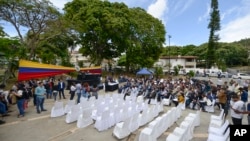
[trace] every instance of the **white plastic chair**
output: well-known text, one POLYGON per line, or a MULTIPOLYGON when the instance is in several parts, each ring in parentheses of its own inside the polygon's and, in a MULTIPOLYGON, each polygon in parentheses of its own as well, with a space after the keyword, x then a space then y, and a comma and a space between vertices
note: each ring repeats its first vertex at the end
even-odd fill
POLYGON ((187 129, 187 132, 185 132, 189 135, 187 136, 188 138, 186 139, 191 140, 193 138, 193 134, 195 125, 194 126, 196 118, 197 117, 193 117, 187 116, 186 118, 185 116, 184 122, 186 122, 190 125, 189 126, 188 128, 184 128, 182 129, 187 129))
POLYGON ((158 117, 151 122, 150 122, 148 127, 153 129, 155 125, 156 126, 159 126, 153 130, 156 130, 155 133, 154 137, 155 136, 157 139, 164 131, 162 129, 162 125, 165 124, 162 119, 164 118, 161 116, 158 117))
POLYGON ((97 108, 92 111, 92 116, 91 114, 92 119, 97 120, 95 119, 99 116, 101 116, 101 115, 105 109, 106 108, 106 104, 104 103, 100 103, 95 107, 97 108))
POLYGON ((190 113, 189 112, 188 117, 192 117, 195 118, 194 125, 195 127, 200 126, 200 112, 202 111, 198 110, 197 110, 195 114, 194 113, 190 113))
POLYGON ((150 104, 154 105, 158 103, 157 100, 157 98, 153 99, 151 99, 150 104))
POLYGON ((143 110, 141 114, 139 114, 139 118, 138 116, 139 120, 139 126, 142 126, 149 122, 149 119, 148 121, 149 118, 147 118, 149 110, 148 112, 148 110, 144 110, 144 112, 143 110))
POLYGON ((224 122, 224 118, 223 120, 211 120, 209 124, 209 127, 217 127, 217 128, 222 126, 224 122))
POLYGON ((131 118, 126 118, 124 122, 117 123, 114 128, 113 133, 113 135, 119 139, 122 139, 130 135, 131 132, 130 131, 129 127, 131 120, 131 118))
POLYGON ((155 105, 157 105, 158 113, 160 113, 164 111, 163 104, 164 103, 160 102, 155 105))
POLYGON ((157 127, 158 129, 159 122, 157 122, 156 125, 151 128, 147 127, 143 129, 140 133, 139 137, 139 141, 157 141, 157 135, 156 131, 157 133, 157 127))
POLYGON ((185 121, 181 122, 181 123, 179 127, 185 130, 187 130, 185 135, 182 137, 187 140, 191 140, 193 137, 194 136, 190 133, 193 133, 189 130, 191 130, 190 127, 190 123, 186 121, 185 121))
POLYGON ((80 103, 85 103, 88 99, 84 97, 81 96, 80 101, 80 103))
POLYGON ((171 105, 171 101, 170 98, 166 99, 168 98, 163 98, 162 101, 163 105, 171 106, 169 105, 171 105))
POLYGON ((69 112, 73 105, 74 107, 75 103, 75 100, 68 100, 67 104, 65 105, 64 112, 67 113, 69 112))
POLYGON ((57 100, 51 110, 51 117, 56 117, 63 116, 65 114, 64 111, 63 102, 59 102, 57 100))
POLYGON ((215 120, 213 119, 218 120, 222 120, 224 115, 224 109, 222 109, 219 115, 211 115, 210 120, 215 120))
POLYGON ((163 131, 165 131, 170 127, 173 125, 169 124, 172 122, 169 120, 170 114, 170 112, 168 112, 162 115, 163 118, 162 121, 164 121, 164 124, 161 125, 163 125, 162 129, 163 127, 163 131))
POLYGON ((137 97, 136 102, 140 103, 145 101, 144 100, 144 99, 142 95, 141 95, 137 97))
POLYGON ((136 113, 132 116, 131 121, 129 125, 129 129, 131 133, 136 131, 139 127, 139 117, 138 119, 139 115, 139 112, 136 113))
POLYGON ((222 126, 217 128, 215 127, 209 127, 208 131, 210 135, 211 134, 223 135, 226 130, 227 129, 229 125, 229 121, 227 119, 222 126))
POLYGON ((71 123, 77 121, 78 117, 80 114, 80 106, 78 105, 73 105, 70 110, 67 114, 66 117, 66 121, 65 119, 66 123, 71 123))
POLYGON ((230 132, 230 128, 227 128, 226 132, 222 135, 210 134, 209 133, 207 141, 229 141, 230 135, 229 137, 230 132))
POLYGON ((180 118, 180 117, 182 113, 182 105, 179 104, 176 108, 176 117, 179 118, 180 118))
POLYGON ((122 114, 121 115, 122 119, 121 117, 121 121, 125 121, 129 116, 129 107, 127 107, 123 106, 121 110, 122 114))
POLYGON ((177 108, 176 107, 172 107, 170 112, 171 112, 169 119, 170 120, 170 124, 173 125, 176 121, 178 118, 177 117, 176 110, 177 108))
POLYGON ((92 124, 93 122, 92 118, 91 117, 92 109, 90 108, 86 108, 88 109, 84 109, 82 112, 82 114, 80 114, 77 120, 77 127, 79 128, 83 128, 88 126, 92 124))
POLYGON ((112 120, 110 115, 110 111, 108 110, 107 110, 103 112, 101 116, 97 117, 97 119, 96 119, 94 127, 99 131, 103 131, 109 129, 107 128, 111 127, 111 121, 115 120, 114 119, 112 120))
POLYGON ((180 139, 178 140, 182 141, 186 140, 183 138, 187 131, 187 129, 179 128, 181 127, 176 127, 173 132, 173 134, 179 137, 180 139))
POLYGON ((178 136, 172 133, 171 133, 167 136, 166 141, 182 141, 180 136, 178 136))
POLYGON ((214 113, 214 110, 215 100, 213 100, 212 105, 208 106, 206 104, 205 108, 205 112, 206 111, 209 113, 214 113))
POLYGON ((71 123, 77 121, 78 117, 80 114, 80 109, 79 105, 73 105, 70 110, 66 116, 66 121, 65 119, 66 123, 71 123))

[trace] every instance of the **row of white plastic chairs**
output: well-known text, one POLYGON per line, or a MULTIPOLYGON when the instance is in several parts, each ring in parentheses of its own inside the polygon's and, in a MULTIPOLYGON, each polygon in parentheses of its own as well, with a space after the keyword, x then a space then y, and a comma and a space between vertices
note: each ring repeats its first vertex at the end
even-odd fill
POLYGON ((143 129, 140 133, 139 137, 139 141, 156 141, 159 136, 160 136, 170 127, 179 119, 182 113, 182 108, 181 110, 182 104, 180 104, 176 107, 174 107, 169 110, 168 111, 168 112, 156 118, 152 121, 150 122, 148 126, 143 129))
MULTIPOLYGON (((133 114, 134 115, 130 117, 125 120, 125 121, 117 123, 114 128, 113 133, 114 136, 119 139, 122 139, 128 136, 132 133, 136 131, 139 127, 143 126, 151 121, 156 117, 158 116, 160 112, 163 112, 163 108, 161 103, 157 103, 157 104, 149 106, 148 108, 143 110, 141 113, 137 112, 133 114)), ((145 104, 148 102, 144 101, 146 102, 145 104)))
POLYGON ((181 123, 180 126, 175 128, 174 131, 167 136, 166 141, 188 141, 192 140, 194 131, 194 128, 200 125, 200 111, 198 110, 195 114, 193 113, 189 113, 184 119, 181 123))
MULTIPOLYGON (((86 100, 85 98, 81 98, 81 100, 80 104, 76 105, 75 105, 73 100, 68 101, 68 102, 64 108, 63 106, 63 102, 56 102, 51 111, 51 117, 56 117, 61 116, 65 114, 67 114, 66 119, 66 123, 69 123, 77 121, 77 127, 82 128, 87 126, 93 123, 92 119, 96 120, 95 127, 99 130, 97 131, 102 131, 111 127, 117 123, 121 121, 125 121, 126 118, 131 117, 135 113, 136 113, 145 109, 147 109, 148 105, 142 101, 138 102, 133 101, 129 100, 124 101, 123 96, 116 94, 111 95, 105 95, 104 98, 99 98, 98 100, 92 99, 86 100), (99 111, 98 112, 98 108, 101 109, 103 110, 99 111), (106 123, 101 121, 105 119, 106 123), (107 118, 104 118, 104 116, 107 117, 107 118)), ((159 111, 164 109, 163 108, 160 104, 155 107, 157 107, 159 111)), ((155 108, 153 111, 157 111, 155 108)))
POLYGON ((229 121, 226 119, 225 118, 224 110, 222 109, 219 115, 211 115, 210 120, 209 126, 208 129, 208 137, 207 141, 228 141, 230 140, 230 136, 229 133, 230 135, 229 121))

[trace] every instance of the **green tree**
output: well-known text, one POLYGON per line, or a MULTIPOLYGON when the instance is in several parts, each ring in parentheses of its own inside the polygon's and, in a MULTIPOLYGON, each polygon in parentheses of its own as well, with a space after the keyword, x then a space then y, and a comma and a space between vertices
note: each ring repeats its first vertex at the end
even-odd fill
POLYGON ((129 43, 126 49, 126 67, 128 71, 129 67, 129 66, 137 64, 139 68, 145 67, 149 68, 153 66, 154 63, 159 57, 162 52, 163 46, 164 41, 165 43, 165 34, 166 32, 164 26, 162 22, 148 14, 146 11, 140 8, 134 8, 130 9, 130 37, 127 39, 129 43))
POLYGON ((65 9, 64 7, 65 13, 65 19, 72 21, 71 26, 79 38, 79 44, 81 45, 80 52, 85 56, 89 56, 91 60, 90 60, 92 64, 100 65, 103 59, 111 60, 113 58, 120 56, 121 53, 124 52, 126 45, 127 32, 129 28, 129 24, 127 19, 129 19, 128 14, 129 13, 128 8, 125 4, 121 3, 111 3, 107 1, 93 0, 74 0, 71 2, 66 4, 65 9))
POLYGON ((195 56, 194 51, 197 47, 194 45, 187 45, 185 46, 184 46, 180 48, 181 50, 180 51, 180 55, 185 56, 194 56, 194 54, 195 56))
POLYGON ((216 49, 220 46, 218 45, 219 35, 215 33, 220 30, 220 15, 218 7, 218 0, 211 0, 211 4, 210 21, 208 27, 210 29, 210 33, 208 42, 207 55, 206 54, 207 67, 210 68, 216 61, 216 57, 215 53, 216 49))
POLYGON ((162 45, 165 40, 165 30, 163 24, 158 19, 154 18, 150 15, 144 10, 140 8, 128 8, 125 4, 121 3, 110 3, 109 1, 91 0, 74 0, 71 2, 66 4, 65 9, 65 18, 71 22, 71 26, 79 38, 79 42, 81 45, 80 52, 85 56, 89 56, 92 64, 100 65, 103 59, 112 60, 112 58, 119 57, 122 53, 126 53, 126 65, 127 72, 130 68, 137 69, 141 67, 152 67, 155 60, 157 60, 162 50, 162 45))
POLYGON ((163 76, 163 68, 158 66, 154 68, 156 69, 155 70, 154 74, 156 78, 159 78, 163 76))
POLYGON ((1 0, 0 3, 0 19, 5 21, 11 24, 15 29, 18 35, 18 37, 20 41, 23 45, 27 47, 27 51, 28 51, 30 55, 29 58, 31 58, 35 57, 35 51, 39 44, 41 40, 47 40, 47 38, 40 38, 40 35, 44 33, 47 29, 49 24, 55 22, 61 14, 53 6, 49 1, 45 0, 1 0), (23 29, 27 29, 28 31, 25 38, 22 32, 23 29))
MULTIPOLYGON (((23 53, 24 48, 20 43, 18 39, 2 38, 0 38, 0 42, 1 58, 1 63, 0 65, 3 67, 4 73, 3 77, 1 81, 1 84, 6 85, 8 79, 13 78, 15 77, 15 73, 18 68, 18 59, 22 57, 23 56, 22 51, 23 53)), ((25 54, 24 56, 26 56, 25 54)))
POLYGON ((4 31, 2 26, 0 26, 0 37, 3 37, 8 35, 4 32, 4 31))

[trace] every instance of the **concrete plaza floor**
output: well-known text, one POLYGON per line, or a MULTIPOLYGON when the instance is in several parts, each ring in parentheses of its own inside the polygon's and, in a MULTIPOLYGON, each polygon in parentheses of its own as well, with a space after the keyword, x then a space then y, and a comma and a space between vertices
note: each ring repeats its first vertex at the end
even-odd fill
MULTIPOLYGON (((9 116, 3 118, 7 123, 0 125, 0 140, 3 141, 103 141, 101 140, 110 141, 118 141, 112 134, 114 127, 102 132, 98 132, 94 127, 94 124, 84 128, 77 128, 76 122, 69 124, 65 123, 66 115, 60 117, 52 118, 50 116, 51 109, 54 104, 54 99, 45 99, 45 107, 48 111, 43 112, 40 114, 36 114, 36 109, 31 99, 28 109, 26 111, 25 117, 17 118, 18 111, 16 105, 9 106, 12 111, 9 116)), ((200 116, 201 120, 200 126, 194 129, 194 136, 192 141, 206 141, 208 136, 207 132, 211 114, 219 115, 220 111, 216 106, 214 113, 201 112, 200 116)), ((182 115, 174 125, 163 133, 156 141, 165 141, 168 134, 172 132, 174 128, 180 125, 180 124, 188 113, 195 113, 196 111, 187 108, 182 111, 182 115)), ((139 128, 137 131, 126 138, 122 141, 137 141, 141 130, 147 126, 147 124, 144 126, 139 128)), ((65 94, 67 99, 62 99, 65 105, 70 96, 66 90, 65 94)), ((166 112, 175 105, 173 103, 172 106, 164 106, 164 112, 166 112)), ((247 118, 245 114, 244 118, 243 123, 247 125, 247 118)), ((105 93, 102 89, 98 94, 103 94, 105 93)), ((228 118, 231 123, 230 112, 228 118)), ((118 92, 116 91, 112 92, 109 92, 110 94, 118 92)))

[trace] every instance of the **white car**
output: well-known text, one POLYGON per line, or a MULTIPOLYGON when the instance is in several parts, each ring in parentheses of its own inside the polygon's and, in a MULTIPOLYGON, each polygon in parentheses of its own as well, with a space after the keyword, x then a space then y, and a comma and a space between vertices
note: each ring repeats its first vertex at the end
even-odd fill
POLYGON ((250 81, 250 75, 249 75, 245 73, 237 73, 237 74, 232 76, 232 78, 237 79, 249 79, 250 81))

